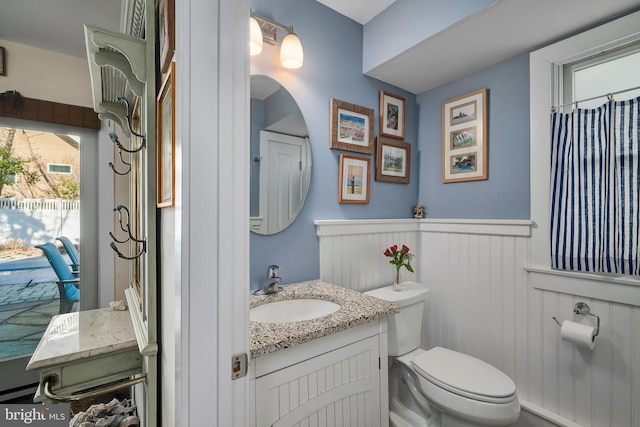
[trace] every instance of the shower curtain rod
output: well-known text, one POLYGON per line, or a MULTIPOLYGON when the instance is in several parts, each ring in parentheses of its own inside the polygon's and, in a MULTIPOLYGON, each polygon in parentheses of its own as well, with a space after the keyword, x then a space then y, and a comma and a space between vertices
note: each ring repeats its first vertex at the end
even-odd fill
POLYGON ((579 103, 588 101, 604 97, 610 98, 618 94, 627 92, 640 89, 640 86, 634 87, 618 91, 604 94, 597 96, 576 101, 564 104, 557 106, 551 106, 551 111, 555 113, 556 109, 575 104, 576 108, 579 103))

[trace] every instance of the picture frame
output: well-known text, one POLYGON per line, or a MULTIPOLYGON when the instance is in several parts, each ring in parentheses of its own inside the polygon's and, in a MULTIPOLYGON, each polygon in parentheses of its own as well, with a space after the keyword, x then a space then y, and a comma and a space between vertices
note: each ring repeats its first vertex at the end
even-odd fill
POLYGON ((405 121, 406 99, 403 97, 380 90, 380 136, 389 137, 399 139, 404 139, 405 135, 405 121))
POLYGON ((408 184, 410 181, 411 145, 407 142, 399 141, 383 137, 378 137, 377 142, 375 176, 375 180, 396 183, 408 184))
POLYGON ((5 76, 7 75, 6 62, 6 50, 4 47, 0 47, 0 76, 5 76))
POLYGON ((480 180, 488 179, 488 159, 487 114, 487 89, 484 88, 443 102, 442 107, 442 179, 444 183, 480 180))
POLYGON ((364 157, 345 154, 340 154, 339 185, 339 203, 369 204, 370 192, 370 171, 371 159, 364 157))
POLYGON ((175 0, 160 0, 158 8, 158 38, 160 54, 160 63, 161 71, 164 75, 169 70, 169 66, 172 61, 175 48, 175 0))
POLYGON ((157 207, 163 207, 173 206, 175 203, 175 63, 171 62, 168 72, 164 80, 157 98, 157 184, 157 207))
POLYGON ((332 98, 330 102, 330 131, 331 135, 330 144, 330 149, 337 149, 365 154, 373 154, 374 110, 365 107, 332 98))

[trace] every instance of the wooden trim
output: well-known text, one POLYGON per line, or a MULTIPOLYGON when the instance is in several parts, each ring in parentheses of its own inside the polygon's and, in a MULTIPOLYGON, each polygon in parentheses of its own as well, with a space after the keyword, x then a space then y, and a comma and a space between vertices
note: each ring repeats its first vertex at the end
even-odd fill
POLYGON ((22 97, 21 107, 16 107, 14 103, 14 96, 5 96, 0 99, 0 116, 59 124, 100 130, 101 122, 96 112, 91 108, 35 99, 22 97))

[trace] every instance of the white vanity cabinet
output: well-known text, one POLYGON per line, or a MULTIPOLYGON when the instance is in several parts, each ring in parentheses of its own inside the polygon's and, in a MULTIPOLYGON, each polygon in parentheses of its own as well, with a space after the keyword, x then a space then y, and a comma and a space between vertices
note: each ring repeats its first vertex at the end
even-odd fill
POLYGON ((250 363, 252 411, 252 426, 357 426, 388 427, 387 334, 387 322, 385 318, 256 358, 250 363))

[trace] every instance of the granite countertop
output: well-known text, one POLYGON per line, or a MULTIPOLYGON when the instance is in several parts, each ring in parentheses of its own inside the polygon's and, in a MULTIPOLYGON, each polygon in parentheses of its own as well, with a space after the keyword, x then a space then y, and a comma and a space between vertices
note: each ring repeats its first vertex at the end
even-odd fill
POLYGON ((286 323, 270 323, 250 322, 250 355, 252 359, 341 331, 394 315, 400 311, 398 305, 349 289, 318 280, 284 286, 282 291, 275 294, 263 295, 252 295, 250 301, 250 309, 267 303, 285 300, 306 298, 324 299, 341 305, 340 309, 331 314, 310 320, 286 323))

